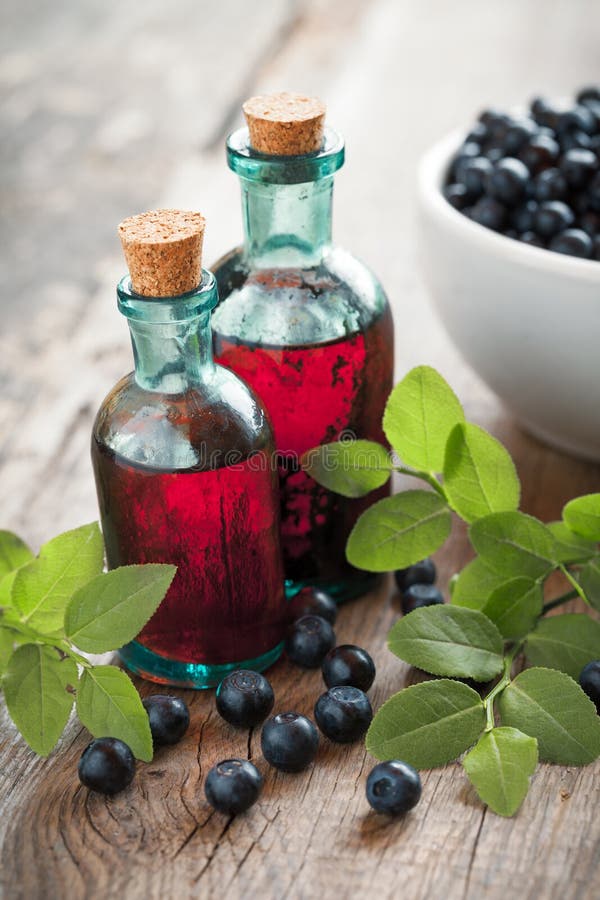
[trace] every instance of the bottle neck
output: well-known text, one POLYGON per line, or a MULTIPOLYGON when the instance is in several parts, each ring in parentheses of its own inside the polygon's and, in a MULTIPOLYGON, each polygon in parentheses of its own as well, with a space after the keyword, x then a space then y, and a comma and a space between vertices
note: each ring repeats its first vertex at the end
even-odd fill
POLYGON ((243 222, 244 226, 244 249, 246 258, 252 266, 263 268, 296 266, 307 267, 318 265, 331 243, 333 177, 329 176, 312 182, 296 184, 266 184, 241 177, 243 222))
POLYGON ((135 380, 144 390, 170 394, 180 394, 199 384, 210 380, 214 371, 210 318, 211 310, 217 302, 216 284, 211 273, 203 271, 202 283, 196 291, 178 297, 156 298, 141 297, 132 292, 129 277, 122 280, 117 289, 119 310, 128 318, 135 364, 135 380))

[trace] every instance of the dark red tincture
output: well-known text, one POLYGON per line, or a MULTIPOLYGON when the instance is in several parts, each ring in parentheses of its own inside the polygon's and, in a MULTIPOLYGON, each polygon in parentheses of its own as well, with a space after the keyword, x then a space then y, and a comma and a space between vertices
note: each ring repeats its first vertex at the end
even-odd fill
POLYGON ((155 653, 183 662, 213 665, 251 660, 273 649, 283 638, 283 577, 277 542, 278 517, 272 503, 275 475, 267 452, 257 452, 240 463, 206 471, 190 470, 165 471, 130 464, 94 440, 93 457, 109 568, 130 564, 165 562, 179 566, 176 576, 160 607, 136 640, 155 653))
POLYGON ((392 351, 393 329, 388 307, 365 331, 336 341, 303 346, 254 345, 215 334, 215 359, 230 368, 253 388, 269 412, 274 429, 279 465, 281 500, 281 528, 286 578, 297 582, 336 581, 354 571, 345 560, 345 547, 348 536, 360 513, 389 490, 387 486, 361 500, 343 498, 322 488, 300 468, 299 461, 302 454, 319 445, 347 435, 386 443, 381 426, 385 404, 392 386, 392 351))

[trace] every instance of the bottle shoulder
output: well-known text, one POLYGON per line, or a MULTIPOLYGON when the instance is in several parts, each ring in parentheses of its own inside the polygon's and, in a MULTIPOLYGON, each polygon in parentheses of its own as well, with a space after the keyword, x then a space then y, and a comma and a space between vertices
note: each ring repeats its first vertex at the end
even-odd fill
POLYGON ((258 451, 271 451, 273 442, 271 423, 263 406, 248 385, 232 372, 216 364, 214 377, 177 395, 145 390, 137 384, 134 373, 129 373, 116 384, 103 401, 97 414, 93 430, 94 440, 133 462, 158 468, 213 469, 239 462, 258 451))
POLYGON ((219 336, 240 338, 247 341, 285 346, 332 341, 364 331, 390 308, 382 285, 368 267, 345 249, 333 246, 316 267, 249 268, 239 247, 220 259, 214 266, 220 299, 212 318, 212 328, 219 336))

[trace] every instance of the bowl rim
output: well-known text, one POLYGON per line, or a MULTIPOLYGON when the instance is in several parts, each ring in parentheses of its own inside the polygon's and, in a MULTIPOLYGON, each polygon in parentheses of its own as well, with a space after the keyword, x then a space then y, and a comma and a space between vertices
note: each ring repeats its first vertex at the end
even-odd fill
POLYGON ((447 201, 442 192, 443 183, 452 158, 464 140, 466 132, 462 129, 455 129, 437 142, 425 152, 418 166, 418 187, 421 201, 435 217, 445 222, 446 226, 459 232, 463 230, 465 240, 499 256, 514 264, 517 260, 535 269, 600 283, 600 261, 583 259, 526 244, 487 228, 473 221, 456 209, 447 201))

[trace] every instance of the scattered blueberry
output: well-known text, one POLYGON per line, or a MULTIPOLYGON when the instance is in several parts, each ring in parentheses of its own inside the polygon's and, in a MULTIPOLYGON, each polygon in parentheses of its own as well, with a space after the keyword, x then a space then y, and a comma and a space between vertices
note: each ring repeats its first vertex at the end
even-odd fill
POLYGON ((296 621, 290 630, 285 643, 286 654, 291 661, 304 668, 316 668, 320 666, 325 656, 335 644, 335 636, 332 626, 326 619, 316 615, 307 615, 296 621))
POLYGON ((407 812, 417 804, 421 796, 421 781, 418 772, 411 766, 399 760, 393 760, 380 763, 374 767, 367 778, 366 791, 367 799, 372 808, 377 812, 392 815, 399 815, 407 812))
POLYGON ((189 712, 186 702, 180 698, 168 695, 155 694, 143 699, 143 705, 148 714, 153 743, 154 747, 178 743, 188 730, 190 719, 189 712))
POLYGON ((328 593, 323 590, 312 587, 305 587, 298 592, 288 603, 287 612, 288 621, 293 622, 302 617, 308 615, 315 615, 320 616, 325 619, 332 625, 335 623, 337 615, 337 605, 335 601, 328 593))
POLYGON ((323 678, 328 688, 340 685, 349 685, 366 692, 372 686, 376 672, 374 661, 366 650, 354 645, 339 645, 330 651, 326 656, 322 665, 323 678))
POLYGON ((205 795, 210 805, 218 811, 227 815, 235 815, 245 811, 253 805, 257 800, 263 785, 263 779, 259 771, 250 761, 242 759, 230 759, 220 762, 209 771, 205 784, 205 795))
POLYGON ((579 683, 581 687, 595 705, 598 713, 600 714, 600 660, 596 660, 587 664, 580 673, 579 679, 579 683))
POLYGON ((356 741, 365 734, 371 722, 373 715, 371 705, 367 696, 362 690, 351 686, 342 685, 332 687, 318 698, 314 708, 315 719, 322 733, 331 740, 338 743, 350 743, 356 741))
POLYGON ((116 794, 126 788, 131 782, 135 773, 135 760, 133 754, 128 745, 116 738, 105 737, 93 740, 83 752, 78 765, 78 773, 81 783, 90 789, 108 795, 116 794))
POLYGON ((437 576, 436 568, 434 563, 429 557, 404 569, 397 570, 394 574, 397 586, 401 592, 414 584, 433 584, 437 576))
POLYGON ((238 669, 230 673, 222 680, 217 689, 216 696, 216 706, 219 713, 227 722, 237 727, 250 728, 260 724, 270 713, 274 704, 274 694, 270 683, 265 676, 255 671, 238 669))
POLYGON ((294 712, 285 712, 277 715, 269 719, 263 727, 261 735, 261 746, 263 754, 268 763, 279 770, 287 772, 299 772, 305 769, 313 760, 317 752, 319 739, 316 727, 309 719, 302 715, 294 712))
POLYGON ((402 610, 405 615, 410 613, 415 609, 427 606, 443 604, 444 600, 442 594, 434 585, 426 584, 414 584, 405 590, 402 596, 402 610))
POLYGON ((566 254, 582 258, 591 259, 593 251, 593 242, 589 235, 584 231, 580 229, 573 228, 571 229, 566 229, 554 237, 549 244, 549 249, 555 252, 566 254))

